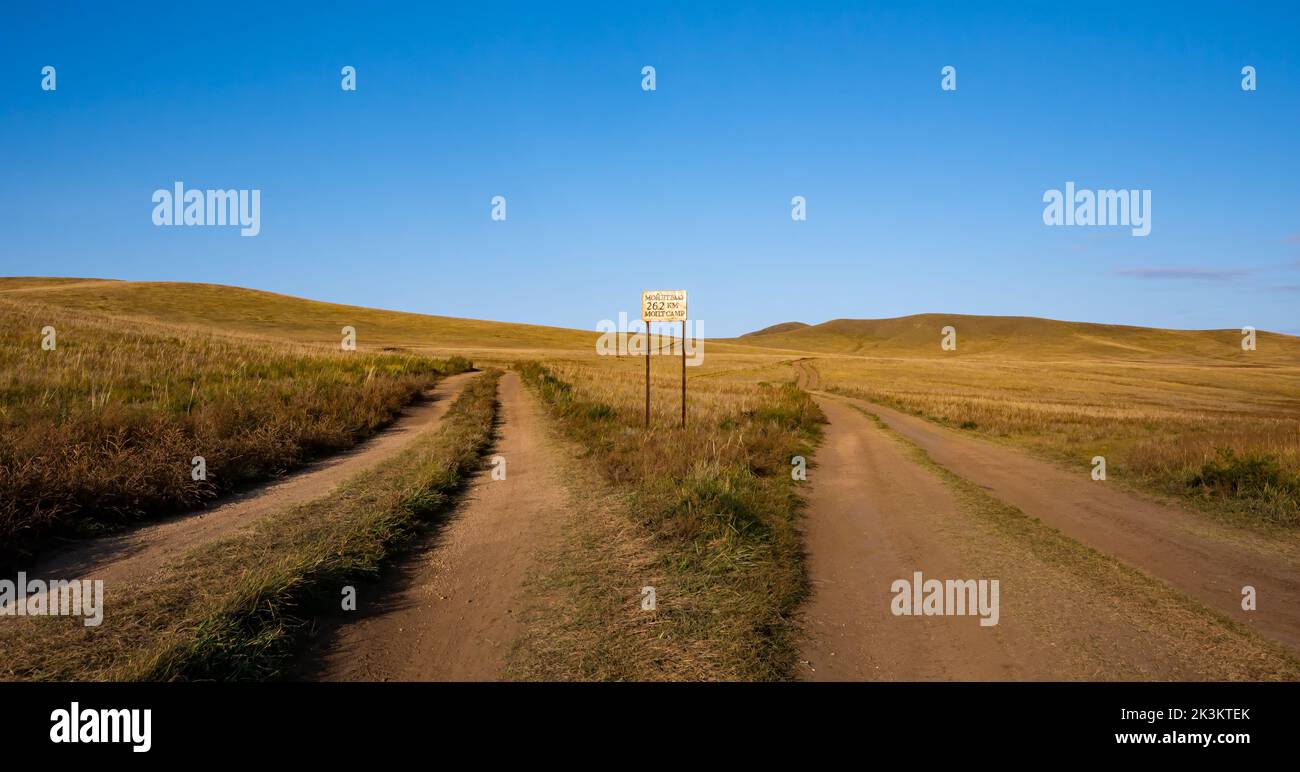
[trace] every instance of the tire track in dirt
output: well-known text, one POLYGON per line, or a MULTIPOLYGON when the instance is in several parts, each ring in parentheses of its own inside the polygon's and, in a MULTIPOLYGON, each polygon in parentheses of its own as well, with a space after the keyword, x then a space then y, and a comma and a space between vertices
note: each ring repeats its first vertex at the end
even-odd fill
POLYGON ((801 359, 793 362, 792 364, 796 372, 796 385, 801 389, 809 392, 818 391, 820 388, 820 375, 811 359, 801 359))
POLYGON ((811 595, 801 612, 805 640, 796 676, 813 680, 1222 680, 1294 679, 1296 671, 1275 645, 1228 629, 1198 605, 1183 601, 1165 585, 1088 550, 1065 535, 1027 519, 976 486, 932 467, 904 437, 877 424, 854 400, 818 393, 814 398, 829 420, 809 480, 803 531, 811 595), (894 615, 895 581, 913 581, 918 570, 925 580, 999 580, 998 624, 982 628, 978 614, 894 615))
POLYGON ((837 399, 816 400, 829 421, 813 472, 804 533, 812 595, 804 610, 805 642, 799 675, 810 680, 848 681, 869 680, 1008 680, 1046 676, 1045 672, 1022 665, 1037 658, 1017 655, 1008 644, 1008 633, 1015 624, 1003 620, 998 627, 982 627, 970 616, 895 617, 890 610, 892 583, 921 570, 926 578, 948 579, 977 578, 944 533, 943 521, 959 509, 954 497, 939 480, 908 458, 901 447, 871 424, 870 420, 837 399))
POLYGON ((1089 466, 1073 473, 1019 451, 978 438, 967 436, 893 409, 863 400, 848 400, 879 417, 891 428, 924 449, 937 464, 987 490, 990 494, 1095 549, 1128 563, 1296 652, 1300 652, 1300 559, 1293 543, 1272 540, 1219 523, 1180 508, 1148 500, 1105 481, 1092 481, 1089 466), (1241 608, 1243 586, 1256 587, 1259 609, 1250 613, 1241 608))
POLYGON ((33 577, 88 578, 114 583, 137 579, 154 573, 195 546, 235 534, 265 516, 284 508, 328 495, 336 486, 360 471, 397 454, 418 434, 435 428, 459 394, 477 373, 462 373, 441 379, 425 400, 409 405, 391 426, 353 448, 308 465, 304 469, 244 493, 234 494, 212 508, 178 516, 110 536, 74 543, 66 549, 41 558, 27 573, 33 577))
POLYGON ((489 470, 482 470, 449 520, 418 547, 416 556, 384 584, 362 593, 356 618, 325 621, 299 676, 309 680, 376 681, 486 681, 504 678, 509 654, 520 630, 523 585, 539 551, 559 535, 569 498, 551 454, 557 452, 546 437, 541 410, 514 372, 506 372, 499 385, 501 427, 493 453, 506 459, 506 480, 494 480, 489 470))

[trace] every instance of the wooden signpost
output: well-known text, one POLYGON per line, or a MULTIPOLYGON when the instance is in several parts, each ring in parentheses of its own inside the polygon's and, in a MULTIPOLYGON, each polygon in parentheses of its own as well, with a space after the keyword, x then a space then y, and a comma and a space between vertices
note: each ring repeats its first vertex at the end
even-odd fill
POLYGON ((681 428, 686 427, 686 341, 687 295, 686 290, 661 290, 659 291, 642 291, 642 318, 646 325, 646 388, 645 421, 647 429, 650 424, 650 367, 651 345, 650 323, 680 321, 682 325, 682 377, 681 428))

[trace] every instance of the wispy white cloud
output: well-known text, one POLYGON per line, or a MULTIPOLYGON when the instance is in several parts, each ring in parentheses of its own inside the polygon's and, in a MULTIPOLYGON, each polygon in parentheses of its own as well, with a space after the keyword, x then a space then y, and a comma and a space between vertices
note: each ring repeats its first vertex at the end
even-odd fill
POLYGON ((1118 275, 1147 280, 1195 280, 1215 282, 1226 282, 1249 275, 1252 271, 1245 269, 1210 269, 1194 267, 1156 267, 1152 268, 1143 268, 1127 269, 1116 271, 1118 275))

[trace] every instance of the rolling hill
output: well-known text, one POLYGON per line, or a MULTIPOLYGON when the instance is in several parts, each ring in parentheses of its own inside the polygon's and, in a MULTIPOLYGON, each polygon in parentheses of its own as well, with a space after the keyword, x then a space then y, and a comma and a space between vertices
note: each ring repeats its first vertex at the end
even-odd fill
POLYGON ((791 322, 776 325, 733 339, 736 344, 824 354, 901 357, 992 356, 1015 359, 1095 358, 1163 361, 1196 359, 1240 363, 1300 363, 1300 337, 1258 331, 1256 351, 1242 351, 1242 330, 1175 330, 1054 320, 1033 317, 921 314, 902 317, 881 319, 838 319, 815 325, 791 322), (958 346, 955 352, 942 351, 940 341, 945 326, 956 328, 958 346))
MULTIPOLYGON (((392 348, 454 352, 592 351, 596 332, 543 326, 420 314, 329 303, 239 287, 198 283, 125 281, 75 278, 16 277, 0 279, 0 298, 46 303, 59 308, 100 313, 222 332, 336 346, 343 325, 356 327, 360 348, 392 348)), ((882 319, 838 319, 814 325, 794 321, 777 324, 731 339, 710 339, 711 351, 730 354, 778 355, 782 353, 890 357, 972 356, 1030 360, 1109 359, 1140 361, 1200 361, 1239 364, 1300 364, 1300 337, 1259 331, 1256 352, 1243 352, 1241 330, 1173 330, 1010 316, 986 316, 932 313, 882 319), (957 330, 957 352, 944 352, 940 347, 941 330, 950 324, 957 330)))
POLYGON ((337 346, 344 325, 356 328, 358 348, 388 348, 487 351, 508 349, 591 350, 596 333, 551 327, 418 314, 329 303, 239 287, 198 283, 146 282, 66 278, 18 277, 0 279, 0 298, 46 303, 59 308, 136 318, 221 332, 337 346))

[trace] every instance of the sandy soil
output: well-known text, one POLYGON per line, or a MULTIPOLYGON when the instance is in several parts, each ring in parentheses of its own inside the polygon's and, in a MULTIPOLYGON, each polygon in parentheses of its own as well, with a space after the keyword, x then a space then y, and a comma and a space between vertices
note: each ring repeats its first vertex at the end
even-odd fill
POLYGON ((436 427, 458 394, 478 374, 466 373, 448 377, 439 382, 426 399, 409 406, 393 424, 363 444, 312 464, 295 473, 255 489, 228 497, 212 508, 175 517, 107 537, 75 542, 54 554, 44 556, 26 572, 33 578, 89 578, 115 583, 147 576, 163 568, 169 561, 200 544, 232 535, 279 509, 328 495, 337 485, 358 472, 395 455, 418 434, 436 427))
POLYGON ((492 455, 506 458, 506 480, 492 480, 490 465, 476 477, 462 502, 444 525, 415 549, 415 555, 383 582, 361 594, 355 618, 324 622, 301 677, 311 680, 412 681, 485 681, 503 678, 512 646, 520 631, 519 614, 522 608, 522 586, 539 553, 562 528, 567 498, 544 430, 542 412, 514 372, 507 372, 500 382, 501 422, 498 441, 492 455))

